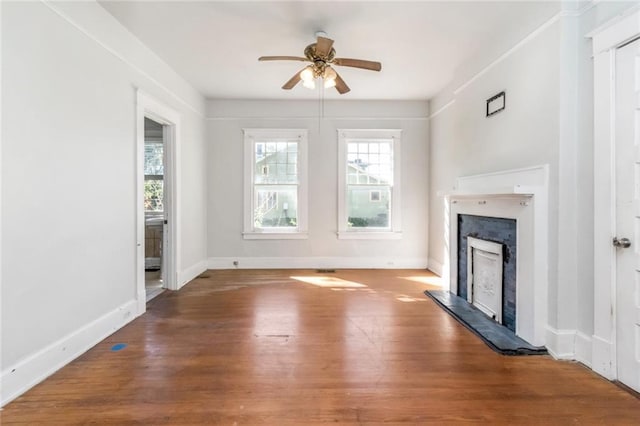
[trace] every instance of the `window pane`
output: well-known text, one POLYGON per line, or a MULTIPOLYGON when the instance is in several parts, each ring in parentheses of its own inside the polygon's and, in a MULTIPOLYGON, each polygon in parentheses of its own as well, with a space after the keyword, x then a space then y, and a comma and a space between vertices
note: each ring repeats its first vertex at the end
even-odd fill
POLYGON ((348 186, 347 191, 347 204, 348 226, 355 228, 389 228, 390 208, 390 204, 391 192, 389 187, 368 187, 348 186))
POLYGON ((163 180, 145 180, 144 185, 144 207, 146 212, 163 212, 163 180))
POLYGON ((297 142, 268 142, 264 143, 255 143, 254 167, 254 183, 259 184, 294 184, 298 183, 298 179, 297 172, 298 168, 297 147, 297 142), (265 151, 263 155, 260 152, 265 151))
POLYGON ((277 188, 271 186, 267 188, 257 187, 255 193, 254 223, 256 228, 293 227, 297 226, 297 187, 277 188))
MULTIPOLYGON (((360 184, 378 184, 387 185, 392 184, 393 166, 391 159, 391 141, 382 141, 365 143, 359 142, 349 142, 347 145, 347 165, 348 169, 347 174, 357 173, 359 176, 355 181, 360 184)), ((350 179, 350 183, 354 182, 350 179)))
POLYGON ((297 153, 289 153, 287 157, 287 163, 290 164, 297 164, 297 153))
POLYGON ((163 175, 163 143, 145 143, 144 148, 144 175, 163 175))
POLYGON ((264 158, 266 151, 265 144, 263 143, 256 143, 255 146, 255 155, 257 160, 264 158))

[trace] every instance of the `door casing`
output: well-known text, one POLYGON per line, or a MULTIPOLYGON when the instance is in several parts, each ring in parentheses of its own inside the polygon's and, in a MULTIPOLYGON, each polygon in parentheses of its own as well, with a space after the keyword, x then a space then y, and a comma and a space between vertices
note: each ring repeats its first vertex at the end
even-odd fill
POLYGON ((616 18, 615 22, 606 24, 588 35, 592 38, 594 71, 594 331, 592 337, 592 353, 591 366, 593 370, 611 380, 617 379, 616 326, 616 252, 611 240, 616 234, 616 211, 615 124, 615 64, 616 50, 621 46, 640 36, 640 10, 635 8, 626 15, 616 18))
POLYGON ((616 327, 617 379, 635 390, 640 390, 640 364, 636 360, 637 323, 640 318, 640 311, 636 306, 635 282, 639 267, 637 245, 640 241, 636 224, 640 203, 638 192, 640 176, 635 173, 639 166, 640 152, 636 144, 635 124, 638 105, 637 93, 635 87, 639 71, 636 63, 640 50, 640 38, 618 49, 616 57, 616 134, 616 170, 617 178, 616 211, 617 217, 616 232, 617 238, 629 238, 631 246, 624 246, 618 242, 616 273, 617 277, 616 290, 617 309, 615 315, 616 327))
POLYGON ((163 138, 165 161, 164 179, 165 189, 165 204, 166 236, 169 242, 163 241, 162 267, 166 270, 163 274, 164 287, 170 290, 176 290, 180 287, 176 276, 179 269, 178 259, 180 251, 179 242, 179 187, 178 182, 180 120, 180 114, 171 108, 140 90, 137 90, 137 110, 136 179, 136 294, 139 315, 146 311, 145 271, 144 250, 145 227, 144 194, 144 122, 145 116, 163 125, 163 138))

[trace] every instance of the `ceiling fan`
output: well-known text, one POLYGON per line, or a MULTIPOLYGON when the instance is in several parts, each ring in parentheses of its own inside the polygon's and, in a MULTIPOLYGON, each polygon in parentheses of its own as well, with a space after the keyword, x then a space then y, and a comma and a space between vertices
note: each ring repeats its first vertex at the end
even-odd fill
POLYGON ((333 67, 334 65, 358 68, 375 71, 380 71, 382 67, 381 63, 372 61, 346 58, 335 58, 336 52, 333 46, 334 40, 327 38, 325 32, 316 33, 317 41, 307 46, 304 51, 305 57, 293 56, 263 56, 257 59, 261 61, 285 60, 311 62, 311 65, 307 66, 296 74, 281 87, 286 90, 291 89, 302 80, 304 86, 311 89, 315 89, 315 81, 318 77, 323 79, 325 88, 335 87, 340 94, 348 93, 350 89, 333 67))

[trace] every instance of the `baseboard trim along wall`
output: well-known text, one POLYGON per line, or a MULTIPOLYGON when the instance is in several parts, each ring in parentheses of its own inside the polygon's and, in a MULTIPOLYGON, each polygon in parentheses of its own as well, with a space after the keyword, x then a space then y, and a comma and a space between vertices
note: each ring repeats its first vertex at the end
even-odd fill
POLYGON ((442 277, 443 272, 444 268, 444 264, 432 258, 429 258, 428 261, 427 268, 432 272, 441 277, 442 277))
POLYGON ((35 353, 2 371, 0 378, 0 405, 5 405, 48 377, 64 366, 131 321, 137 316, 137 300, 131 300, 54 343, 35 353))
POLYGON ((549 352, 555 359, 570 360, 575 360, 576 358, 575 350, 576 330, 558 330, 548 326, 546 328, 546 337, 545 339, 546 347, 549 352))
POLYGON ((179 289, 202 273, 208 269, 209 260, 203 260, 188 268, 179 272, 177 278, 178 289, 179 289))
POLYGON ((218 257, 208 259, 208 268, 211 269, 426 269, 428 262, 426 258, 414 258, 350 257, 237 257, 218 257))
POLYGON ((587 366, 591 368, 592 366, 592 341, 591 337, 579 331, 576 332, 575 349, 575 356, 576 360, 587 366))
POLYGON ((592 359, 591 357, 592 368, 595 372, 610 380, 616 379, 615 367, 612 364, 613 357, 612 357, 614 346, 612 342, 595 335, 592 338, 592 359))

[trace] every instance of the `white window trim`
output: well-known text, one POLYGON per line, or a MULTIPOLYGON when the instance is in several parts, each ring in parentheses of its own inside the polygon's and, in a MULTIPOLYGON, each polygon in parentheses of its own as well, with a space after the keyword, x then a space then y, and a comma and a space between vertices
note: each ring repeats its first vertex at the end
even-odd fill
POLYGON ((304 129, 243 129, 244 137, 244 225, 243 239, 307 239, 308 195, 307 161, 308 155, 308 131, 304 129), (254 144, 256 140, 265 142, 286 140, 298 142, 298 174, 297 227, 291 229, 287 228, 258 229, 254 227, 253 218, 254 188, 254 144))
POLYGON ((401 218, 401 140, 402 130, 398 129, 338 129, 338 239, 368 239, 373 240, 402 239, 401 218), (390 230, 370 229, 356 229, 347 227, 347 187, 346 183, 347 157, 347 142, 356 139, 393 139, 393 184, 391 190, 391 225, 390 230))

